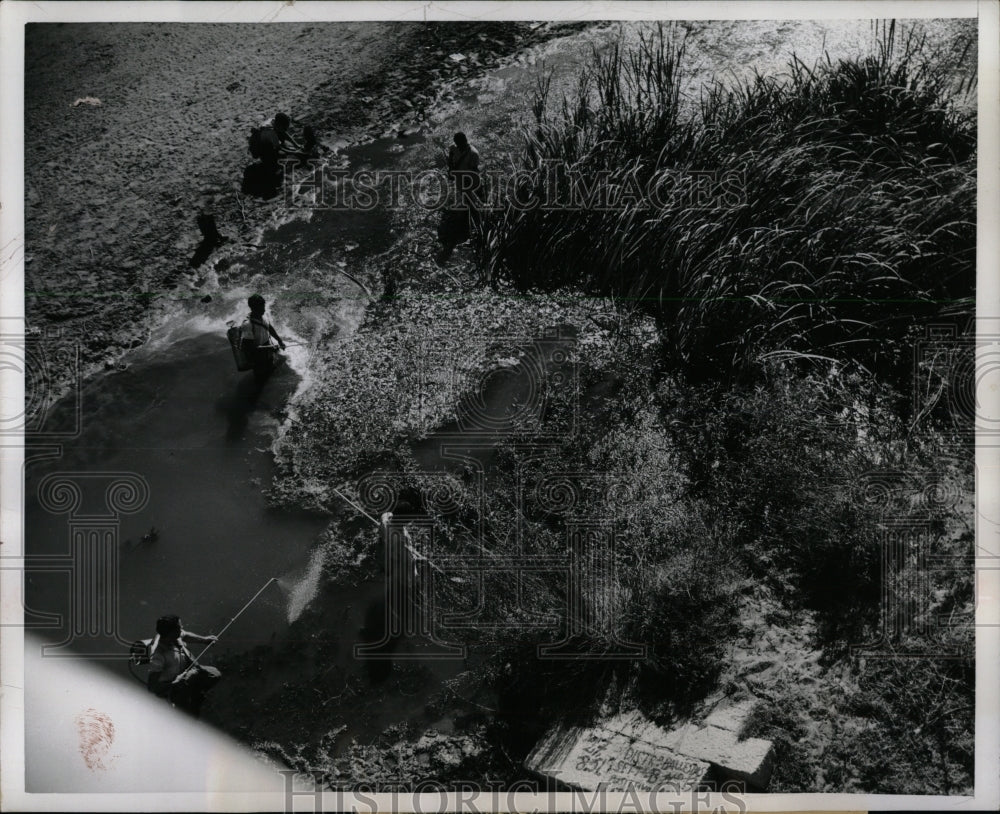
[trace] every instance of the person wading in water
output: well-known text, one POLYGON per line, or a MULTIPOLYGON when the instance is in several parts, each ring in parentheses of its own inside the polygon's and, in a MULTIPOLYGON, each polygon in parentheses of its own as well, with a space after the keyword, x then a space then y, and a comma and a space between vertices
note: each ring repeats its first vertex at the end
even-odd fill
POLYGON ((266 305, 264 298, 257 293, 248 298, 250 313, 241 325, 241 341, 247 354, 252 361, 255 379, 258 386, 262 386, 275 368, 279 360, 277 349, 284 350, 286 346, 272 325, 264 316, 266 305), (277 341, 277 346, 272 342, 272 338, 277 341))
POLYGON ((152 654, 149 662, 148 689, 159 697, 166 698, 175 706, 197 717, 206 694, 221 677, 220 671, 213 667, 207 667, 196 663, 188 648, 188 643, 210 643, 216 641, 216 636, 203 636, 183 630, 179 616, 168 615, 157 620, 156 629, 157 636, 152 646, 152 654))
POLYGON ((438 235, 442 248, 435 258, 438 265, 443 265, 451 255, 456 245, 469 239, 472 224, 477 226, 481 219, 480 206, 481 178, 479 168, 480 157, 478 151, 469 142, 464 132, 456 132, 453 138, 454 144, 450 147, 447 161, 450 180, 455 184, 455 204, 444 212, 438 231, 438 235))

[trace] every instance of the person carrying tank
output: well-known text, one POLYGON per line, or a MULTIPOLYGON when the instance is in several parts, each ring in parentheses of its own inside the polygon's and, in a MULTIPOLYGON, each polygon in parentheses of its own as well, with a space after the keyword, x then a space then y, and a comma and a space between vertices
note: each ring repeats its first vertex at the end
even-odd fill
POLYGON ((287 114, 280 112, 274 116, 271 124, 262 128, 259 133, 259 139, 258 148, 261 161, 271 174, 277 175, 279 171, 279 161, 282 156, 295 155, 301 152, 302 147, 289 133, 290 120, 287 114))
POLYGON ((159 697, 167 699, 175 706, 197 717, 206 694, 221 679, 221 673, 217 668, 203 666, 196 662, 188 647, 188 643, 211 643, 217 641, 215 636, 202 636, 183 629, 179 617, 169 614, 156 621, 156 637, 152 643, 147 688, 159 697))
POLYGON ((252 362, 254 375, 258 386, 262 386, 279 362, 278 349, 285 350, 286 346, 270 322, 264 316, 266 305, 264 298, 258 293, 247 298, 250 312, 241 326, 241 344, 252 362), (276 346, 272 340, 276 340, 276 346))
POLYGON ((444 212, 438 228, 438 238, 442 246, 435 258, 438 265, 443 265, 449 259, 457 245, 469 239, 472 227, 480 225, 482 218, 481 206, 482 180, 480 174, 480 156, 478 150, 470 144, 465 132, 455 132, 447 158, 449 182, 454 185, 454 205, 444 212))

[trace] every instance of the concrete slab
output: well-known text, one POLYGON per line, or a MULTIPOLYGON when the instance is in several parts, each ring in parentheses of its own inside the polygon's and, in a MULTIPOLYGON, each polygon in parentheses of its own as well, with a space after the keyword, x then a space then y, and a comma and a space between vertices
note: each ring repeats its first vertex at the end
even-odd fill
POLYGON ((664 739, 668 747, 684 755, 714 764, 728 777, 745 782, 757 788, 765 789, 773 770, 773 746, 771 741, 754 738, 738 740, 733 731, 713 726, 691 727, 671 731, 664 739))
POLYGON ((571 788, 594 790, 601 784, 609 790, 661 788, 682 791, 696 788, 712 765, 724 777, 744 782, 757 789, 765 789, 773 770, 773 747, 770 741, 754 738, 739 740, 738 734, 748 710, 729 707, 710 719, 727 725, 687 726, 667 731, 636 711, 614 716, 590 727, 555 726, 535 747, 524 764, 529 770, 553 779, 571 788))
MULTIPOLYGON (((526 768, 540 775, 554 779, 568 788, 592 791, 602 787, 609 791, 635 790, 640 791, 666 790, 680 792, 696 789, 710 768, 708 763, 675 752, 656 742, 638 740, 613 726, 598 725, 590 728, 557 726, 543 738, 525 761, 526 768)), ((632 730, 641 729, 637 720, 624 721, 632 730)))
POLYGON ((713 726, 730 731, 739 736, 758 702, 753 698, 735 703, 723 703, 717 706, 707 717, 703 723, 707 726, 713 726))

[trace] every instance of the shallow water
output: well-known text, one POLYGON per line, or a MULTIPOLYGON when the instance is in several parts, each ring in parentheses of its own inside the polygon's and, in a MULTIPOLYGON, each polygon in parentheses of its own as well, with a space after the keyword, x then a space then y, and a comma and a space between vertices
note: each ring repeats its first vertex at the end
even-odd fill
MULTIPOLYGON (((82 434, 66 444, 63 457, 26 466, 25 548, 29 556, 57 556, 69 551, 67 515, 51 513, 38 503, 37 486, 46 473, 58 471, 84 486, 80 512, 103 512, 102 493, 108 481, 98 473, 134 473, 148 484, 149 500, 137 513, 121 515, 118 539, 119 572, 116 591, 118 596, 120 637, 129 639, 152 636, 156 617, 175 612, 195 632, 218 632, 268 578, 297 575, 307 565, 310 547, 327 520, 317 515, 268 510, 266 495, 274 470, 269 448, 277 422, 274 412, 283 408, 299 377, 288 366, 278 370, 257 397, 251 373, 237 373, 224 331, 181 336, 166 344, 133 352, 128 369, 98 377, 82 391, 82 434), (155 526, 155 539, 142 539, 155 526)), ((271 586, 227 632, 218 649, 242 649, 265 641, 286 627, 288 596, 277 586, 271 586)), ((70 604, 66 574, 33 574, 27 582, 27 602, 32 611, 66 614, 70 604)), ((62 403, 56 421, 72 420, 70 404, 62 403)), ((50 640, 69 630, 64 626, 45 632, 50 640)), ((76 649, 89 650, 86 639, 76 649)))
MULTIPOLYGON (((461 664, 429 666, 359 661, 353 656, 354 643, 379 638, 384 627, 384 588, 380 580, 350 589, 324 586, 324 551, 315 541, 328 522, 327 516, 268 509, 266 493, 275 470, 270 450, 290 401, 308 385, 309 356, 317 338, 331 329, 348 333, 365 312, 366 295, 347 275, 330 273, 336 265, 361 278, 365 259, 387 248, 393 238, 388 212, 314 208, 295 212, 262 234, 259 249, 233 258, 210 273, 232 279, 207 302, 178 299, 166 304, 163 322, 145 346, 125 356, 126 369, 94 377, 82 392, 82 434, 66 444, 58 460, 40 459, 26 467, 26 546, 29 557, 64 556, 69 551, 67 515, 48 512, 36 497, 41 480, 53 471, 83 474, 83 511, 102 511, 105 482, 96 473, 134 473, 148 484, 149 500, 137 513, 121 516, 118 532, 118 577, 114 586, 102 585, 101 598, 117 592, 120 659, 104 659, 104 666, 124 674, 128 641, 153 636, 156 617, 175 612, 196 633, 218 633, 262 586, 277 577, 227 631, 206 662, 225 661, 229 677, 215 691, 205 717, 229 729, 246 720, 239 676, 250 652, 264 645, 263 678, 270 691, 303 672, 301 663, 284 663, 280 645, 289 641, 288 629, 313 601, 321 605, 324 623, 317 633, 334 655, 324 665, 310 667, 330 679, 329 725, 345 723, 348 737, 423 715, 426 701, 461 664), (227 324, 242 320, 250 291, 263 291, 275 326, 289 344, 288 361, 256 396, 251 373, 237 373, 225 332, 227 324), (353 698, 363 687, 371 688, 359 702, 353 698), (143 539, 155 527, 156 539, 143 539)), ((66 574, 35 574, 27 581, 27 606, 37 614, 61 614, 63 624, 41 632, 50 643, 69 636, 71 598, 66 574)), ((415 134, 405 139, 385 138, 344 151, 351 170, 390 167, 422 136, 415 134)), ((46 426, 67 428, 76 419, 72 397, 56 406, 46 426)), ((75 652, 107 653, 116 643, 83 637, 72 644, 75 652)), ((414 657, 408 642, 397 642, 393 655, 414 657)))

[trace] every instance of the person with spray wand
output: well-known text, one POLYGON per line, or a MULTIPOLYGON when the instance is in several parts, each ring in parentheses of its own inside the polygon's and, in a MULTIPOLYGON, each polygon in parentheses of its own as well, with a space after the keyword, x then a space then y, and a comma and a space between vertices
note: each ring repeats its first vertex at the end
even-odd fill
MULTIPOLYGON (((161 617, 156 624, 156 636, 144 650, 150 654, 147 688, 158 696, 168 699, 173 705, 196 717, 200 714, 200 708, 208 692, 220 679, 223 674, 216 668, 199 663, 205 654, 262 593, 273 582, 277 582, 277 578, 272 576, 223 628, 218 635, 203 636, 184 630, 178 616, 170 615, 161 617), (206 647, 195 658, 188 648, 188 643, 205 643, 206 647)), ((137 643, 133 648, 133 660, 136 660, 137 647, 142 643, 137 643)))
POLYGON ((221 673, 217 668, 201 666, 192 656, 187 644, 198 642, 213 644, 218 638, 214 636, 202 636, 183 630, 180 618, 175 615, 166 615, 156 621, 156 637, 152 643, 147 684, 150 691, 197 717, 206 694, 221 679, 221 673))
POLYGON ((240 337, 245 351, 249 357, 258 387, 262 387, 279 362, 278 349, 285 350, 286 345, 273 326, 264 316, 266 307, 265 299, 257 293, 248 298, 250 312, 240 329, 240 337), (272 339, 276 341, 276 346, 272 339))
MULTIPOLYGON (((450 581, 456 583, 462 583, 466 581, 461 577, 448 575, 442 568, 416 548, 408 529, 404 525, 402 537, 402 548, 411 559, 412 567, 416 569, 416 562, 424 562, 433 570, 450 581)), ((376 525, 379 530, 380 546, 384 547, 388 538, 388 530, 393 521, 393 512, 384 512, 378 520, 371 515, 355 502, 335 487, 329 486, 332 491, 362 515, 376 525)))

